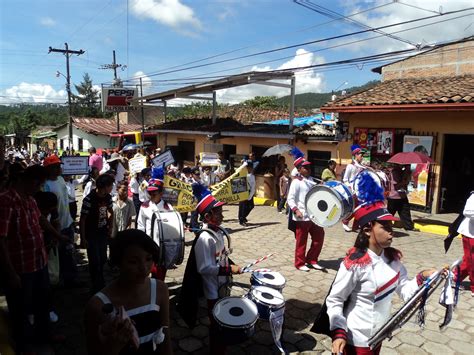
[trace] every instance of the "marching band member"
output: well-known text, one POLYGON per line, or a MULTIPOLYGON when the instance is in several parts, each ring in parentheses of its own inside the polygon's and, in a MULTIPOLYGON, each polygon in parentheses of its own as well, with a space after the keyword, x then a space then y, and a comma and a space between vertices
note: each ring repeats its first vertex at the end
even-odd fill
POLYGON ((210 337, 209 342, 210 354, 225 354, 225 345, 218 340, 217 325, 212 313, 213 308, 219 298, 220 291, 225 287, 231 274, 237 274, 241 272, 241 268, 233 263, 228 257, 229 251, 226 247, 224 234, 219 227, 223 220, 222 202, 217 201, 206 187, 201 184, 193 184, 193 192, 199 201, 196 210, 204 220, 203 231, 196 236, 188 259, 184 276, 180 300, 178 304, 178 311, 189 327, 194 327, 196 321, 198 308, 198 299, 202 294, 207 299, 208 311, 210 322, 210 337))
POLYGON ((375 191, 365 204, 358 207, 354 213, 356 219, 361 228, 354 245, 348 252, 340 267, 326 301, 331 333, 333 339, 332 352, 339 354, 379 354, 381 345, 371 350, 368 346, 368 340, 390 318, 391 300, 395 291, 406 301, 416 292, 423 281, 437 270, 431 269, 422 271, 413 279, 409 281, 406 269, 401 262, 401 252, 391 247, 393 237, 392 222, 399 220, 389 213, 384 204, 383 189, 379 187, 368 173, 361 179, 370 183, 366 187, 368 192, 375 191))
POLYGON ((305 199, 311 187, 315 185, 314 179, 310 175, 310 163, 304 159, 304 154, 298 148, 294 147, 290 154, 295 156, 294 166, 297 168, 299 174, 293 180, 290 186, 287 199, 287 203, 292 212, 293 219, 296 226, 295 235, 296 239, 295 254, 295 259, 294 266, 301 271, 310 271, 309 267, 320 271, 324 268, 318 264, 318 258, 322 248, 324 240, 324 229, 316 225, 310 220, 305 207, 305 199), (308 233, 310 234, 312 239, 310 248, 306 254, 306 248, 308 233))
MULTIPOLYGON (((162 168, 153 168, 151 178, 147 183, 147 187, 146 189, 150 197, 149 201, 143 203, 140 209, 138 218, 137 219, 137 229, 144 231, 149 236, 161 247, 159 244, 159 239, 153 237, 153 215, 157 212, 168 212, 173 210, 173 206, 162 199, 164 188, 164 172, 162 168)), ((153 276, 162 281, 164 281, 166 274, 166 268, 163 266, 156 266, 156 270, 152 270, 153 276)))
MULTIPOLYGON (((342 182, 352 190, 352 185, 354 181, 356 176, 363 170, 368 168, 362 164, 364 152, 366 151, 356 144, 351 146, 352 162, 346 166, 343 177, 342 182)), ((352 218, 352 215, 342 221, 343 229, 347 232, 351 232, 353 228, 349 227, 349 223, 352 218)))

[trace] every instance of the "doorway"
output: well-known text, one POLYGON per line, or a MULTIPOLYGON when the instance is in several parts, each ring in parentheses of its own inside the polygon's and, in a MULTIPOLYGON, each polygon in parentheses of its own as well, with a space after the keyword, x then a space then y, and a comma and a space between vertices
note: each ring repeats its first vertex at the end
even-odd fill
POLYGON ((444 213, 459 213, 464 206, 465 202, 469 195, 474 189, 474 149, 472 149, 472 143, 474 139, 474 135, 450 134, 445 135, 441 177, 441 186, 439 210, 444 213))

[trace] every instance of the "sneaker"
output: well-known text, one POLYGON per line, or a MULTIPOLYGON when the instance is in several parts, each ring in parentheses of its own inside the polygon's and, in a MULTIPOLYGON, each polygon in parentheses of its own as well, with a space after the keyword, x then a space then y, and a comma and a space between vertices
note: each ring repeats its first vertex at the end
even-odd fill
POLYGON ((279 211, 279 214, 283 214, 284 212, 283 211, 279 211))
POLYGON ((313 263, 315 264, 307 264, 307 266, 316 270, 322 270, 326 269, 317 263, 313 263))
POLYGON ((298 270, 306 272, 308 272, 311 270, 305 265, 304 265, 300 267, 299 266, 298 270))
POLYGON ((347 224, 343 223, 343 225, 342 223, 344 231, 348 232, 352 232, 352 228, 347 224))
POLYGON ((59 319, 57 314, 53 311, 52 311, 50 312, 49 313, 49 318, 51 323, 55 323, 58 322, 59 319))
POLYGON ((474 292, 471 292, 471 297, 474 297, 474 292))

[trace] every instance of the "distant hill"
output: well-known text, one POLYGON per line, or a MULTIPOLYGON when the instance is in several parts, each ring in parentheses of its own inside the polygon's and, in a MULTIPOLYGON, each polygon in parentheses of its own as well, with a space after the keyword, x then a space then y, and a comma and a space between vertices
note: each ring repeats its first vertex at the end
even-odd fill
MULTIPOLYGON (((332 92, 326 93, 311 93, 295 94, 295 107, 301 109, 301 108, 310 109, 315 108, 319 108, 329 101, 331 100, 332 92)), ((375 81, 370 81, 365 84, 361 86, 355 86, 345 89, 344 90, 348 93, 364 90, 377 85, 380 81, 374 80, 375 81)), ((283 106, 290 106, 290 95, 275 99, 277 104, 283 106)))

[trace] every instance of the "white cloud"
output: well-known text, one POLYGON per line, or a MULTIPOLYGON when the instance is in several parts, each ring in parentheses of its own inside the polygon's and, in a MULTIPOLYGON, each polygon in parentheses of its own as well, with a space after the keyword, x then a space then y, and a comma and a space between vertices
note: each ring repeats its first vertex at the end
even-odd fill
MULTIPOLYGON (((389 5, 356 16, 352 18, 372 27, 378 27, 434 15, 440 10, 444 13, 465 8, 472 7, 472 0, 435 0, 405 0, 401 3, 394 2, 389 5), (408 6, 402 3, 413 5, 408 6)), ((393 34, 416 44, 428 44, 460 39, 474 34, 474 26, 469 26, 472 22, 472 9, 469 16, 433 25, 393 34)), ((386 37, 374 39, 347 46, 341 47, 342 50, 348 50, 360 52, 387 52, 411 47, 410 45, 397 40, 386 37)), ((405 25, 386 28, 384 32, 390 33, 418 26, 445 20, 451 18, 469 14, 468 11, 450 15, 436 17, 429 20, 420 21, 405 25)), ((374 2, 345 2, 345 15, 388 3, 384 0, 378 0, 374 2)), ((350 37, 337 43, 353 41, 356 37, 350 37)), ((350 31, 357 31, 363 28, 352 26, 350 31)), ((377 36, 377 33, 369 32, 365 37, 377 36)))
MULTIPOLYGON (((258 96, 275 96, 279 97, 289 95, 291 89, 253 84, 234 88, 221 90, 217 92, 217 98, 219 102, 223 102, 233 104, 258 96)), ((260 71, 277 70, 304 67, 325 62, 324 58, 317 56, 303 49, 297 49, 295 57, 275 68, 268 66, 262 67, 254 66, 249 71, 260 71)), ((324 75, 318 74, 316 70, 308 70, 306 71, 296 72, 296 93, 317 92, 321 92, 324 87, 324 75)), ((290 81, 281 81, 288 84, 290 81)))
POLYGON ((50 17, 42 17, 39 22, 40 22, 41 25, 47 27, 52 27, 56 25, 56 21, 54 20, 50 17))
MULTIPOLYGON (((156 92, 157 91, 153 90, 152 79, 148 76, 142 71, 138 71, 133 74, 133 76, 129 81, 130 85, 133 86, 139 86, 140 84, 140 78, 142 79, 143 93, 144 95, 148 95, 156 92)), ((129 85, 128 82, 127 85, 129 85)))
POLYGON ((66 90, 54 90, 53 87, 47 84, 31 83, 23 82, 4 90, 0 91, 0 104, 17 103, 25 102, 30 103, 45 103, 49 102, 61 104, 67 102, 67 94, 66 90))
POLYGON ((130 4, 132 12, 140 19, 151 19, 158 23, 172 28, 177 31, 187 35, 193 35, 193 30, 199 30, 202 28, 202 24, 196 16, 192 8, 181 3, 180 0, 131 0, 130 4))

